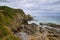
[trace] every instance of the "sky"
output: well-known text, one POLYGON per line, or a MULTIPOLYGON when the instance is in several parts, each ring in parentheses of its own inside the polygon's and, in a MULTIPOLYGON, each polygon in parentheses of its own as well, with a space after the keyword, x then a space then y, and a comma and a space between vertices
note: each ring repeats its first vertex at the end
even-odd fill
POLYGON ((60 0, 0 0, 0 6, 9 6, 10 7, 23 9, 26 14, 31 14, 33 16, 60 16, 60 0))

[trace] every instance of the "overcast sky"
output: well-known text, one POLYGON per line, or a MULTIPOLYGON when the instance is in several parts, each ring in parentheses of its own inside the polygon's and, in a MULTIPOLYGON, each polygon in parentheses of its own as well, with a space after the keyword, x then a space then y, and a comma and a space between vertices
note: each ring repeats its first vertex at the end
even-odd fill
POLYGON ((41 16, 60 16, 60 0, 0 0, 0 6, 5 6, 3 5, 7 6, 11 6, 10 7, 23 9, 26 14, 30 14, 36 16, 34 15, 41 16))

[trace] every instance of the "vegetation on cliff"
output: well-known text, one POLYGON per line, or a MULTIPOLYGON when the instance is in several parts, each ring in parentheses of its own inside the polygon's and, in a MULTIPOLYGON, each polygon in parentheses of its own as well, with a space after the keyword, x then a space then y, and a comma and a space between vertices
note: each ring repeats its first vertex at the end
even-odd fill
MULTIPOLYGON (((19 40, 19 38, 14 35, 12 31, 12 29, 16 29, 22 24, 28 24, 26 20, 28 19, 28 17, 23 11, 22 9, 15 9, 5 6, 0 6, 0 40, 19 40)), ((31 19, 32 17, 29 16, 31 19)))

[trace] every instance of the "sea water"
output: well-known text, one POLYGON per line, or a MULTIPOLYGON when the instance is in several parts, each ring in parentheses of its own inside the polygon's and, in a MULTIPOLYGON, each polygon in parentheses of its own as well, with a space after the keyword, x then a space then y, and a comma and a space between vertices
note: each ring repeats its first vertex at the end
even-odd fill
POLYGON ((60 16, 33 16, 34 19, 31 21, 28 22, 31 23, 37 23, 35 24, 44 23, 50 23, 59 24, 60 26, 60 16))

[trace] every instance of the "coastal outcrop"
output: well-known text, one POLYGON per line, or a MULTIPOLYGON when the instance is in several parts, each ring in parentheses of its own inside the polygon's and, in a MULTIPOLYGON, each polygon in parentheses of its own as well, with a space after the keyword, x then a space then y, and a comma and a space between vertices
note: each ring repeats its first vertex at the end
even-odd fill
MULTIPOLYGON (((49 25, 41 23, 39 24, 41 25, 38 25, 34 23, 29 24, 28 21, 30 21, 34 18, 32 16, 28 14, 28 15, 25 14, 22 9, 18 9, 12 8, 5 6, 0 6, 0 40, 59 40, 60 38, 60 29, 56 27, 57 25, 53 24, 55 25, 51 24, 51 26, 49 23, 49 25)), ((60 26, 58 26, 58 27, 59 27, 60 26)))

